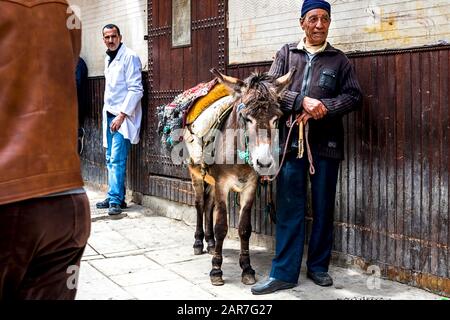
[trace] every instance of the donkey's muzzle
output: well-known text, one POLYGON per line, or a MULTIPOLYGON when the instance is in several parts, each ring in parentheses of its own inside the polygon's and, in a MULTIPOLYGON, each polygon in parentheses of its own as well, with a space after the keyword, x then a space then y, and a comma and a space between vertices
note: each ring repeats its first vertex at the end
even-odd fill
POLYGON ((267 169, 271 167, 273 163, 273 161, 272 161, 265 163, 264 163, 259 160, 257 160, 257 166, 261 169, 267 169))

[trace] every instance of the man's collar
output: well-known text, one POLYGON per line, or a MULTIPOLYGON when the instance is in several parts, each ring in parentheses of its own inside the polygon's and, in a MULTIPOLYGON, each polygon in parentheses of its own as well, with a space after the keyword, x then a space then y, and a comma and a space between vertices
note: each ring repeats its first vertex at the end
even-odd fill
POLYGON ((111 59, 112 60, 116 57, 120 50, 123 45, 123 43, 121 42, 118 47, 115 51, 112 51, 108 49, 106 52, 106 53, 111 59))
POLYGON ((326 40, 322 45, 314 46, 308 46, 306 43, 306 38, 304 37, 303 36, 298 44, 297 49, 306 51, 311 54, 316 54, 325 51, 328 45, 328 43, 326 40))

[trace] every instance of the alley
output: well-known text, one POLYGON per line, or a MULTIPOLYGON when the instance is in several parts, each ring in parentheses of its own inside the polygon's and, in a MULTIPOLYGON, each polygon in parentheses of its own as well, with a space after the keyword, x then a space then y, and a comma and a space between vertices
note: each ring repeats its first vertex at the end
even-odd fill
MULTIPOLYGON (((383 280, 363 273, 355 268, 348 269, 331 266, 330 273, 334 279, 334 286, 327 288, 316 286, 307 278, 303 267, 298 287, 263 296, 255 296, 251 294, 250 287, 243 285, 240 280, 241 271, 238 263, 239 251, 239 242, 233 239, 226 239, 224 246, 224 260, 223 267, 225 286, 215 287, 210 284, 209 273, 211 266, 211 255, 194 256, 192 250, 194 227, 183 222, 160 216, 146 208, 130 203, 125 216, 120 219, 111 219, 104 210, 95 209, 95 203, 105 195, 87 188, 91 204, 92 216, 92 228, 88 246, 83 257, 78 287, 77 300, 250 300, 286 300, 290 299, 315 300, 356 299, 437 300, 442 298, 426 291, 390 281, 383 280)), ((259 280, 267 278, 273 253, 262 247, 251 246, 251 261, 259 280)))

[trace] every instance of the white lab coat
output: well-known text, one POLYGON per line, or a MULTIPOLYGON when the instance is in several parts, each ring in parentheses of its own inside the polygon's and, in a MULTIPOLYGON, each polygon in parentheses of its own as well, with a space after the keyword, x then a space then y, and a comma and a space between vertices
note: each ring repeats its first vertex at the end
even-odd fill
POLYGON ((142 113, 141 100, 143 96, 142 75, 142 67, 140 59, 135 52, 128 48, 122 43, 118 53, 112 63, 108 67, 109 59, 109 55, 105 59, 105 79, 106 77, 103 112, 103 145, 106 149, 107 145, 106 133, 109 129, 107 125, 107 111, 117 116, 120 112, 124 112, 127 116, 119 130, 125 139, 129 139, 132 144, 137 144, 139 141, 139 135, 142 117, 142 113))

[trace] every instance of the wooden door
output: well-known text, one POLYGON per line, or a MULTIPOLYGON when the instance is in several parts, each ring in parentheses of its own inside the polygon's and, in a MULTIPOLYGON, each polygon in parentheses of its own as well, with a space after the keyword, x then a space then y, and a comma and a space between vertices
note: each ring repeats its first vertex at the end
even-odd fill
POLYGON ((176 95, 200 82, 208 81, 213 78, 209 71, 213 66, 225 73, 226 63, 226 0, 149 0, 148 8, 149 24, 148 44, 149 48, 149 100, 147 114, 144 126, 144 149, 147 153, 143 159, 148 175, 148 185, 143 186, 143 193, 162 197, 181 202, 192 204, 192 192, 188 180, 189 176, 186 166, 174 165, 169 156, 165 154, 161 148, 160 138, 156 131, 157 125, 156 108, 174 99, 176 95), (190 33, 190 43, 179 46, 173 39, 172 34, 174 20, 178 25, 180 16, 190 17, 189 30, 183 30, 190 33))

